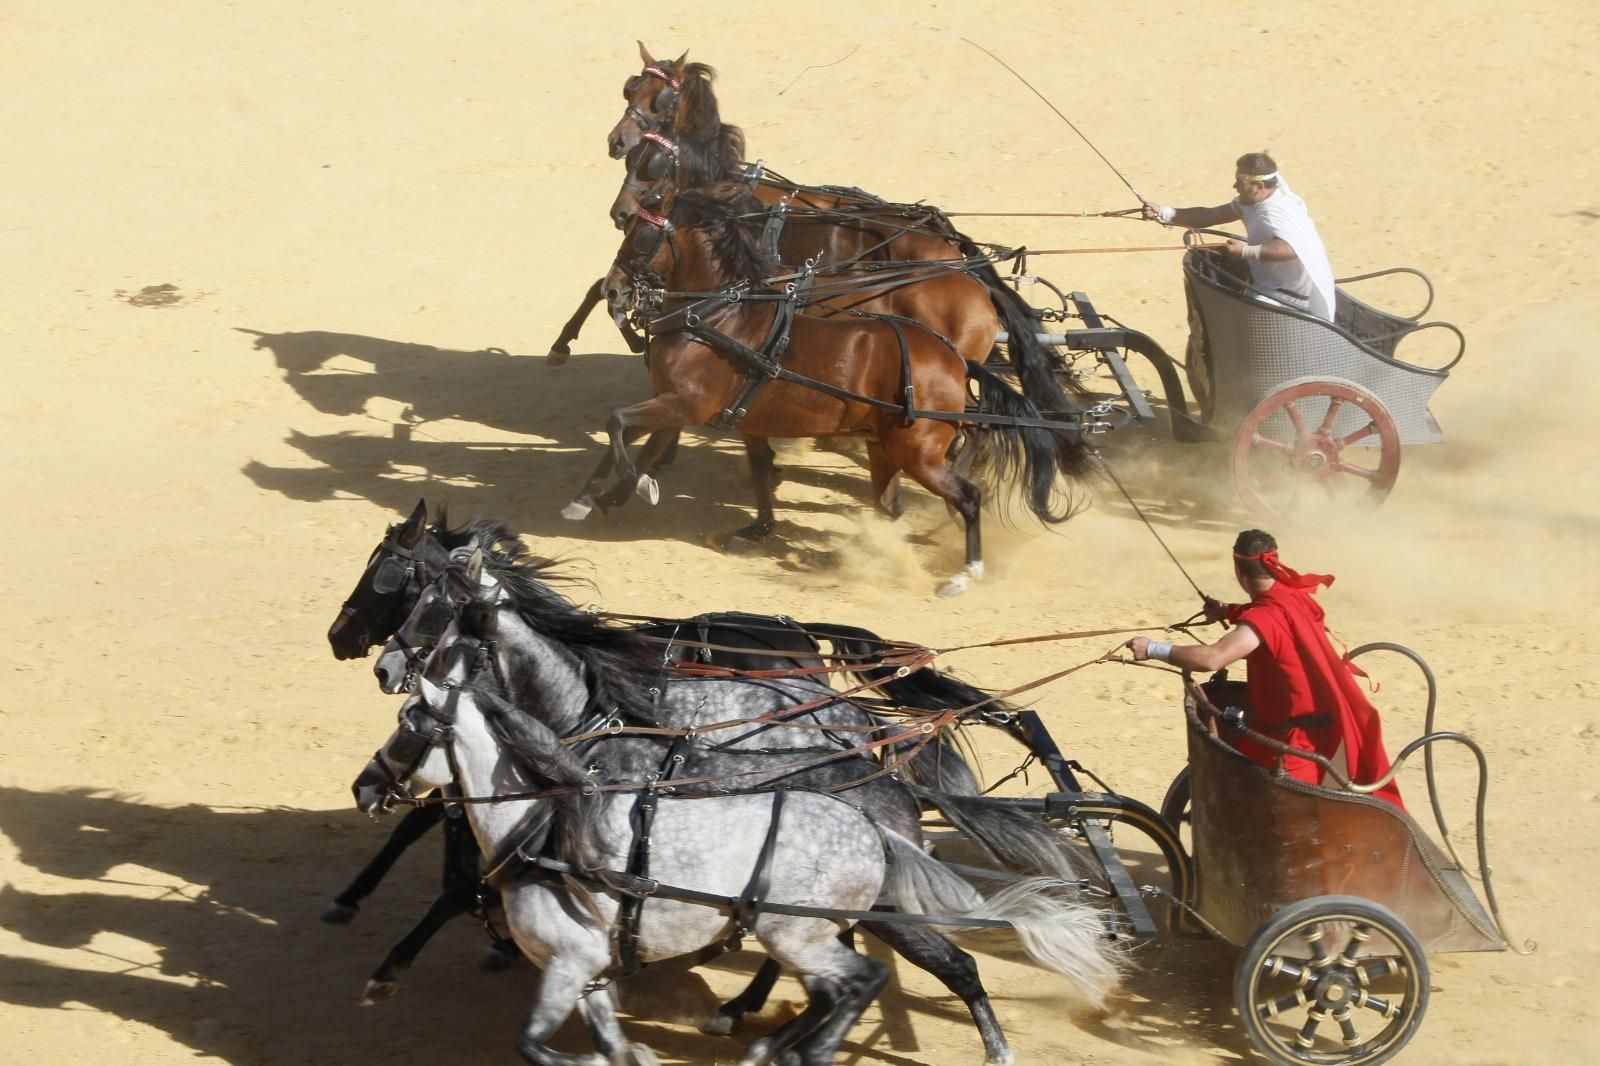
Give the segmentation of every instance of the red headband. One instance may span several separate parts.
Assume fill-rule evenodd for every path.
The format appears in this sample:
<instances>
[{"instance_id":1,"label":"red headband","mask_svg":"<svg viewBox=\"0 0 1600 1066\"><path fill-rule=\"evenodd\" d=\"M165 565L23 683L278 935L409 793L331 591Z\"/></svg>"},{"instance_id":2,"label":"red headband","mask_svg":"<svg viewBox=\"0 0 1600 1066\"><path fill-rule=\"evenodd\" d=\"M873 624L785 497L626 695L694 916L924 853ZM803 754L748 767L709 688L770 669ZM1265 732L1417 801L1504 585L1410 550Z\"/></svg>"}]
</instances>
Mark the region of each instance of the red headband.
<instances>
[{"instance_id":1,"label":"red headband","mask_svg":"<svg viewBox=\"0 0 1600 1066\"><path fill-rule=\"evenodd\" d=\"M1314 590L1316 586L1331 586L1335 579L1333 575L1309 573L1302 574L1282 564L1278 558L1277 549L1249 555L1235 553L1235 559L1242 561L1259 561L1274 579L1292 588Z\"/></svg>"}]
</instances>

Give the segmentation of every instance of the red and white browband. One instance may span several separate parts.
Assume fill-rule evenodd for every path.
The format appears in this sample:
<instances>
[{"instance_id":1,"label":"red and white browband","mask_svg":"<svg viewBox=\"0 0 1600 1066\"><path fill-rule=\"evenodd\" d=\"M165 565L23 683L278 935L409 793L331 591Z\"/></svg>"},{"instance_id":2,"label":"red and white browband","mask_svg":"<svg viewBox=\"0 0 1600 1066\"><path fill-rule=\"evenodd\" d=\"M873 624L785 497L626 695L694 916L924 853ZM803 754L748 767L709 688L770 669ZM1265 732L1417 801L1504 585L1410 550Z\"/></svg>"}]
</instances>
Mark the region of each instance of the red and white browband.
<instances>
[{"instance_id":1,"label":"red and white browband","mask_svg":"<svg viewBox=\"0 0 1600 1066\"><path fill-rule=\"evenodd\" d=\"M645 67L642 73L653 75L665 82L675 91L681 91L681 82L678 77L656 65L653 64Z\"/></svg>"}]
</instances>

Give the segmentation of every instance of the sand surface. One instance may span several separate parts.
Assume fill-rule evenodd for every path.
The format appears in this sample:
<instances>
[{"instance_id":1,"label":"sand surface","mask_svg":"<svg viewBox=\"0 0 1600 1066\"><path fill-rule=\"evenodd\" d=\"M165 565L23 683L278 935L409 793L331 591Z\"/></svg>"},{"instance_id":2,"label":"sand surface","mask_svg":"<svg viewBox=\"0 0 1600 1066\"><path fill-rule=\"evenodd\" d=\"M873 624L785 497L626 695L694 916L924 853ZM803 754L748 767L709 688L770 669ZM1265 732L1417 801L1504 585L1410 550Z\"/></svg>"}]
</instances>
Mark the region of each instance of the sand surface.
<instances>
[{"instance_id":1,"label":"sand surface","mask_svg":"<svg viewBox=\"0 0 1600 1066\"><path fill-rule=\"evenodd\" d=\"M334 662L323 635L376 539L420 498L507 520L541 553L582 559L606 608L676 615L735 608L849 622L933 645L1173 621L1194 610L1193 592L1124 502L1102 489L1095 507L1052 535L989 523L989 577L957 602L930 596L959 560L959 535L935 500L917 491L899 524L872 515L858 459L800 444L783 452L779 549L757 558L723 556L709 539L747 521L749 500L737 440L696 440L666 479L662 503L572 525L557 514L595 458L606 413L645 394L640 366L597 315L565 368L544 365L549 340L618 245L606 213L621 171L603 148L639 38L717 66L724 114L781 173L965 211L1100 211L1134 203L1119 178L1029 91L958 36L976 38L1030 78L1143 193L1178 204L1223 202L1238 153L1268 147L1314 210L1340 275L1414 264L1438 285L1435 313L1467 332L1469 354L1433 402L1446 443L1407 451L1398 488L1377 516L1282 531L1287 560L1340 576L1325 602L1348 642L1395 639L1422 651L1442 679L1440 724L1478 737L1493 764L1487 824L1504 912L1539 953L1435 957L1431 1013L1402 1062L1475 1064L1594 1062L1600 926L1594 901L1600 665L1591 624L1597 581L1595 220L1600 219L1600 19L1591 3L1280 3L1258 7L916 4L701 5L655 12L615 3L10 3L0 6L1 111L8 209L0 226L6 494L0 785L0 1060L30 1063L509 1063L533 975L476 971L483 933L464 921L442 932L390 1005L358 1007L364 977L433 898L435 848L418 848L350 928L323 926L317 914L388 831L353 812L347 785L394 721L365 664ZM1113 1011L1094 1015L1004 947L982 952L984 975L1021 1062L1236 1062L1250 1055L1228 1012L1234 951L1186 941L1145 947ZM1184 759L1177 686L1171 676L1104 665L1074 675L1035 697L1061 745L1116 789L1155 804ZM1221 452L1129 441L1110 453L1178 557L1207 590L1227 593L1229 540L1250 519L1230 502ZM846 1045L847 1061L901 1066L981 1060L961 1003L903 964ZM1181 352L1185 328L1177 256L1167 253L1039 259L1038 271ZM1047 248L1164 243L1174 234L1124 221L968 219L977 238ZM1092 641L961 653L948 666L997 689L1097 655ZM646 996L627 1025L671 1063L733 1062L741 1045L673 1022ZM1416 687L1395 667L1380 698L1395 738L1421 728ZM1470 841L1472 766L1450 755L1441 769L1452 826ZM1016 749L979 737L991 780L1016 764ZM748 953L707 972L725 993L756 963ZM799 991L787 983L759 1027L781 1018Z\"/></svg>"}]
</instances>

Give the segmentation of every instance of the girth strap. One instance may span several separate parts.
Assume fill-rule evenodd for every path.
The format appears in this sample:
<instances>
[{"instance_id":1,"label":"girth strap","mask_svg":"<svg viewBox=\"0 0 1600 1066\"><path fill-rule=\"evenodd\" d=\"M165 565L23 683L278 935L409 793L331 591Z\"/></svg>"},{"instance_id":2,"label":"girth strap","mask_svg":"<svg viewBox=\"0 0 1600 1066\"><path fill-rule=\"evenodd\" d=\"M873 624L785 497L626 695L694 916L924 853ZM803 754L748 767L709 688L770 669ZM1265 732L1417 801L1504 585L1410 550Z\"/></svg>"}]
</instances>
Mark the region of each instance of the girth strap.
<instances>
[{"instance_id":1,"label":"girth strap","mask_svg":"<svg viewBox=\"0 0 1600 1066\"><path fill-rule=\"evenodd\" d=\"M751 877L745 889L734 905L731 912L736 936L752 930L762 901L770 888L770 868L778 837L778 833L785 791L780 789L773 792L772 808L768 831Z\"/></svg>"},{"instance_id":2,"label":"girth strap","mask_svg":"<svg viewBox=\"0 0 1600 1066\"><path fill-rule=\"evenodd\" d=\"M674 739L656 779L637 796L633 814L635 836L629 859L628 875L646 879L649 872L651 833L659 797L656 787L657 781L670 780L684 761L681 751L687 738L681 736ZM617 934L617 945L623 975L630 975L642 968L639 956L639 927L644 897L625 894L620 901Z\"/></svg>"}]
</instances>

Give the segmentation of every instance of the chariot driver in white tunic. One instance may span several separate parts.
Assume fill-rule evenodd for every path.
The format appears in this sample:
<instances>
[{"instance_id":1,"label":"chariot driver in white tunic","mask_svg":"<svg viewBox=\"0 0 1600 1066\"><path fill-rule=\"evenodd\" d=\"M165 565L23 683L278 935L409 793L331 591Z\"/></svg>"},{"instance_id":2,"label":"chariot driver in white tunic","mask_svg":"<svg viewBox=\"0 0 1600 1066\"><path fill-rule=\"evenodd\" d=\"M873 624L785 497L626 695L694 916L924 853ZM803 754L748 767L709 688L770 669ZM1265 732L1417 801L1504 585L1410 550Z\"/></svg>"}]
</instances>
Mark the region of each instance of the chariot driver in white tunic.
<instances>
[{"instance_id":1,"label":"chariot driver in white tunic","mask_svg":"<svg viewBox=\"0 0 1600 1066\"><path fill-rule=\"evenodd\" d=\"M1334 278L1326 249L1303 200L1291 190L1270 156L1264 152L1246 154L1237 160L1233 201L1214 207L1175 208L1143 200L1143 217L1195 229L1241 220L1246 228L1247 241L1228 240L1223 253L1246 261L1254 287L1277 301L1329 321L1334 318L1335 298Z\"/></svg>"}]
</instances>

